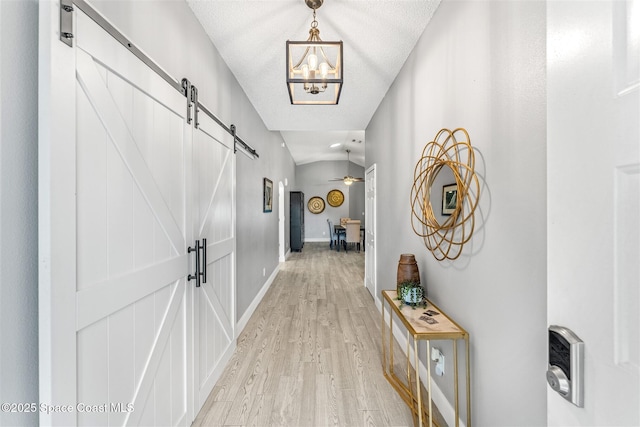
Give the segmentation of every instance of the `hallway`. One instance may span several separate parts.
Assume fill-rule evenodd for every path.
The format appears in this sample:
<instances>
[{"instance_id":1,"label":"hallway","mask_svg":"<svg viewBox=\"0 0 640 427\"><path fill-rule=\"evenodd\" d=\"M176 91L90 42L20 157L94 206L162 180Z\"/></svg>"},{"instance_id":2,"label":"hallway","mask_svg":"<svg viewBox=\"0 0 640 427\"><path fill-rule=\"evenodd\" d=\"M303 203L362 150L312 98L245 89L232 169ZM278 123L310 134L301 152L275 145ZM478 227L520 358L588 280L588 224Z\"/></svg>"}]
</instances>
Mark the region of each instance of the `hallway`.
<instances>
[{"instance_id":1,"label":"hallway","mask_svg":"<svg viewBox=\"0 0 640 427\"><path fill-rule=\"evenodd\" d=\"M332 252L325 243L307 243L302 252L292 254L282 267L277 277L239 338L236 351L195 422L194 426L278 425L283 426L406 426L413 425L410 411L383 376L381 367L380 318L371 296L364 286L364 252Z\"/></svg>"}]
</instances>

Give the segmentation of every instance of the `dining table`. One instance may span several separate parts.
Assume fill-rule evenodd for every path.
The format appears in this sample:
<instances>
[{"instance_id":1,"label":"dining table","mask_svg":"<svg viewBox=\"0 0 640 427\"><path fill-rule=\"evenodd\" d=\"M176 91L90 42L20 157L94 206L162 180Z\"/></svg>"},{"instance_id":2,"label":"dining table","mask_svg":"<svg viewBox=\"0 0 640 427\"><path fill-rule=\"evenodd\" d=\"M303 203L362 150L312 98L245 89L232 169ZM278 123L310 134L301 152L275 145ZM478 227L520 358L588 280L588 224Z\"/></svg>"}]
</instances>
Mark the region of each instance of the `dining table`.
<instances>
[{"instance_id":1,"label":"dining table","mask_svg":"<svg viewBox=\"0 0 640 427\"><path fill-rule=\"evenodd\" d=\"M337 250L339 253L340 246L339 241L340 243L340 235L344 235L346 239L346 227L342 225L338 224L334 224L334 232L336 233L337 239ZM360 229L362 240L362 249L364 252L364 246L365 226L362 222L360 225Z\"/></svg>"}]
</instances>

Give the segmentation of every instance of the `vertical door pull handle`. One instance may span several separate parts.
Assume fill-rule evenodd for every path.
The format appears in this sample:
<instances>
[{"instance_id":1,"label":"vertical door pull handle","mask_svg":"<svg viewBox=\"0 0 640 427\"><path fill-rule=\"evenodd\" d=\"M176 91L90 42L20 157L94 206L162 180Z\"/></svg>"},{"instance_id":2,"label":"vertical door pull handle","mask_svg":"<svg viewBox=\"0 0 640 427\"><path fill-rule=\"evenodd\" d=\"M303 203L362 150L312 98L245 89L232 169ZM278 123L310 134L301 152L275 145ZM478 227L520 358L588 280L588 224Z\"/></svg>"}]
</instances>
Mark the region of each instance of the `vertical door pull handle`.
<instances>
[{"instance_id":1,"label":"vertical door pull handle","mask_svg":"<svg viewBox=\"0 0 640 427\"><path fill-rule=\"evenodd\" d=\"M203 278L202 283L207 283L207 239L203 237L202 242L202 247L203 256L202 273L201 273Z\"/></svg>"},{"instance_id":2,"label":"vertical door pull handle","mask_svg":"<svg viewBox=\"0 0 640 427\"><path fill-rule=\"evenodd\" d=\"M195 274L188 274L188 281L195 279L196 281L196 287L200 287L200 278L201 274L200 269L200 250L201 248L199 240L195 240L195 247L188 247L188 253L196 252L195 257L195 270L196 268Z\"/></svg>"}]
</instances>

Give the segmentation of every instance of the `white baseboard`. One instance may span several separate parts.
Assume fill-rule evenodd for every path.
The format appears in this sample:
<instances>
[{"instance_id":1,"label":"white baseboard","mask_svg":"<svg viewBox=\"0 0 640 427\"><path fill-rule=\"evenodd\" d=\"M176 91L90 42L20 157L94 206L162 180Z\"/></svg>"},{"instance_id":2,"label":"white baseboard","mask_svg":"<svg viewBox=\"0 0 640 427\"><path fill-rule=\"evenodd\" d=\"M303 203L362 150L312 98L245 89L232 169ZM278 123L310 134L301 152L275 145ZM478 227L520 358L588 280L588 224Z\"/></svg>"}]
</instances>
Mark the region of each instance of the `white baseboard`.
<instances>
[{"instance_id":1,"label":"white baseboard","mask_svg":"<svg viewBox=\"0 0 640 427\"><path fill-rule=\"evenodd\" d=\"M434 404L438 409L445 420L447 425L455 425L455 408L448 400L442 391L434 381L431 381L431 387L432 399ZM406 330L400 322L394 322L393 334L403 352L406 356L407 337ZM427 370L423 360L419 360L420 365L419 369L421 381L426 385L427 375ZM376 298L375 301L380 314L382 311L382 306L380 298ZM388 310L385 310L385 322L388 326L388 322L390 314ZM459 424L461 427L465 427L463 420L459 420ZM413 367L414 363L415 362L411 361Z\"/></svg>"},{"instance_id":2,"label":"white baseboard","mask_svg":"<svg viewBox=\"0 0 640 427\"><path fill-rule=\"evenodd\" d=\"M237 321L235 331L236 331L235 338L237 338L241 333L269 288L273 282L278 273L280 268L280 264L278 264L272 273L266 281L260 290L256 295L242 317ZM286 256L288 257L291 251L288 251Z\"/></svg>"},{"instance_id":3,"label":"white baseboard","mask_svg":"<svg viewBox=\"0 0 640 427\"><path fill-rule=\"evenodd\" d=\"M291 252L290 248L289 250L286 251L285 254L280 257L279 260L280 263L285 262L288 257L290 256Z\"/></svg>"},{"instance_id":4,"label":"white baseboard","mask_svg":"<svg viewBox=\"0 0 640 427\"><path fill-rule=\"evenodd\" d=\"M304 242L324 242L329 243L330 241L331 240L327 237L322 237L324 238L305 238Z\"/></svg>"}]
</instances>

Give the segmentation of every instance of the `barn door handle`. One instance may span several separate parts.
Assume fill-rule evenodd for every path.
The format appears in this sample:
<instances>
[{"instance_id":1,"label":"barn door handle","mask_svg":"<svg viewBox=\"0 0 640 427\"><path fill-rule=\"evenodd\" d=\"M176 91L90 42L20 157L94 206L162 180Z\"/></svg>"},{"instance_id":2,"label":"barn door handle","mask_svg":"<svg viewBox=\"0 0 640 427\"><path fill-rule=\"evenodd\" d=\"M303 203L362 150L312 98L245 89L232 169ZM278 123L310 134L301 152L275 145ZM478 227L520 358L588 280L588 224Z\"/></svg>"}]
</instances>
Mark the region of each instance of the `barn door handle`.
<instances>
[{"instance_id":1,"label":"barn door handle","mask_svg":"<svg viewBox=\"0 0 640 427\"><path fill-rule=\"evenodd\" d=\"M200 271L200 252L201 248L199 240L195 240L195 247L188 247L188 253L196 252L195 262L195 266L196 270L194 275L190 274L188 276L188 281L195 279L196 281L196 287L200 287L200 277L202 274Z\"/></svg>"},{"instance_id":2,"label":"barn door handle","mask_svg":"<svg viewBox=\"0 0 640 427\"><path fill-rule=\"evenodd\" d=\"M207 242L206 238L203 238L202 241L203 242L201 247L203 254L203 259L202 270L201 274L203 278L202 283L207 283Z\"/></svg>"}]
</instances>

